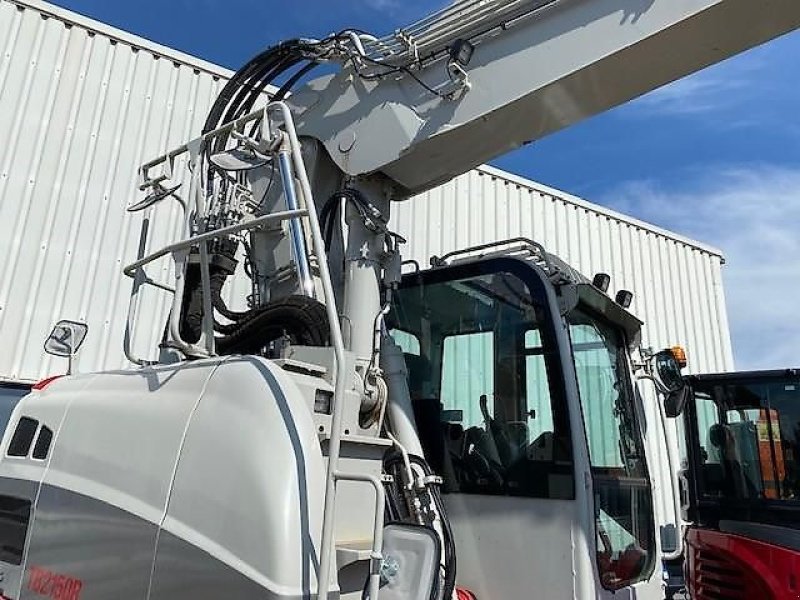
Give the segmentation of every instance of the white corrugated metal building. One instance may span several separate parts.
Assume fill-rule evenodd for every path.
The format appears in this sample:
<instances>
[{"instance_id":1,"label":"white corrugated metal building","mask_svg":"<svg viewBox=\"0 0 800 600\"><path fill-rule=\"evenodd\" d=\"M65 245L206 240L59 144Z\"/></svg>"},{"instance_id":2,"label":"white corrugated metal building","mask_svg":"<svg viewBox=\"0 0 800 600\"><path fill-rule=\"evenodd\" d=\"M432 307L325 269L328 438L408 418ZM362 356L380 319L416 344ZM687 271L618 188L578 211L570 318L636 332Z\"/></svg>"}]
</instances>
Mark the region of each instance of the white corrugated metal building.
<instances>
[{"instance_id":1,"label":"white corrugated metal building","mask_svg":"<svg viewBox=\"0 0 800 600\"><path fill-rule=\"evenodd\" d=\"M77 364L82 371L126 366L122 345L131 282L121 275L121 267L136 257L142 213L127 214L124 207L137 198L136 167L147 160L195 135L229 71L37 0L0 0L0 311L0 381L30 382L64 369L62 360L42 353L42 343L54 322L61 318L86 321L91 329ZM395 205L394 227L410 241L404 254L426 265L428 257L461 247L514 236L531 237L588 275L601 270L612 275L612 290L624 288L635 292L632 309L645 323L644 342L657 348L681 342L687 349L692 371L730 370L733 364L721 277L722 256L717 250L566 194L489 167L480 167L419 198ZM163 330L168 298L152 295L142 305L141 329L135 332L135 347L141 355L155 348ZM149 248L162 244L179 227L176 210L169 219L157 219Z\"/></svg>"}]
</instances>

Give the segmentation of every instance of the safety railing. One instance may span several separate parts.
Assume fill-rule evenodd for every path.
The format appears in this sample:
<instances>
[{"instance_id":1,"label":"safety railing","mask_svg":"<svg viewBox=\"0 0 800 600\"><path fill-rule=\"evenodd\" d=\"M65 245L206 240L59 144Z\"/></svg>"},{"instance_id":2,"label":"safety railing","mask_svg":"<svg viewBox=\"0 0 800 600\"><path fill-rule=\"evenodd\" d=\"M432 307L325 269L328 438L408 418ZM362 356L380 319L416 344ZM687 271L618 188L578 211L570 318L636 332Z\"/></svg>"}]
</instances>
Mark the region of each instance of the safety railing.
<instances>
[{"instance_id":1,"label":"safety railing","mask_svg":"<svg viewBox=\"0 0 800 600\"><path fill-rule=\"evenodd\" d=\"M336 362L336 371L333 404L331 408L331 433L328 445L328 459L318 578L318 596L320 600L327 599L334 540L336 481L341 478L361 480L361 475L346 475L338 472L344 411L342 405L346 382L344 346L326 252L311 188L291 113L284 102L272 102L263 108L226 124L143 165L140 170L140 189L149 191L156 198L150 205L171 195L178 197L185 206L182 239L142 257L146 236L140 244L140 256L122 271L134 280L129 309L125 353L135 364L149 364L133 354L130 340L140 289L147 284L174 294L169 324L170 342L188 356L211 356L215 355L208 252L206 241L260 227L268 223L288 220L292 231L292 243L299 279L304 293L313 294L301 223L307 223L319 274ZM202 153L207 144L226 135L264 154L277 158L288 209L213 230L192 234L193 230L206 214L206 200L202 176ZM202 338L196 345L183 340L180 333L180 319L189 254L195 248L199 255L203 309ZM192 174L188 201L184 202L177 194L177 187L166 187L173 172L176 159L187 153ZM147 275L145 267L154 261L171 254L174 263L176 282L174 287L159 283ZM260 120L260 136L256 138L245 134L244 125ZM379 530L376 522L376 539L379 544L382 525L382 516ZM371 587L377 591L377 579L371 577ZM160 174L150 174L157 167L161 168Z\"/></svg>"}]
</instances>

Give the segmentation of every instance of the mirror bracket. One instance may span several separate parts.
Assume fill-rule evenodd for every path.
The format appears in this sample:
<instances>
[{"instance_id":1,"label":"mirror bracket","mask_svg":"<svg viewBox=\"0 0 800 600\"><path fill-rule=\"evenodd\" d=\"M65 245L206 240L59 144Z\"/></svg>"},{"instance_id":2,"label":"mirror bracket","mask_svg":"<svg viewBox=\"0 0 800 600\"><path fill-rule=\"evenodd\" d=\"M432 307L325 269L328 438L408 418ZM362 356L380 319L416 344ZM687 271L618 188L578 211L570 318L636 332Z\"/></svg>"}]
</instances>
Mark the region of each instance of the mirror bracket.
<instances>
[{"instance_id":1,"label":"mirror bracket","mask_svg":"<svg viewBox=\"0 0 800 600\"><path fill-rule=\"evenodd\" d=\"M49 354L68 358L67 376L72 373L73 360L78 350L84 341L89 328L86 323L65 319L57 322L44 344L44 350Z\"/></svg>"}]
</instances>

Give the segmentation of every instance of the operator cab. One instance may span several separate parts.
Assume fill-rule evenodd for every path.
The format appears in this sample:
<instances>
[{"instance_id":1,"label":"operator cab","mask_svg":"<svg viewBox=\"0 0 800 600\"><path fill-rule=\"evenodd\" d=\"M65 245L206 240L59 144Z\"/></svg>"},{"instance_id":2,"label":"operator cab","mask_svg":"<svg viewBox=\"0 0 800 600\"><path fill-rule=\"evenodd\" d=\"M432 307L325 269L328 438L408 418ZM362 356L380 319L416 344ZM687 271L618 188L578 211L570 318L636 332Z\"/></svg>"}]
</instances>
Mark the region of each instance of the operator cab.
<instances>
[{"instance_id":1,"label":"operator cab","mask_svg":"<svg viewBox=\"0 0 800 600\"><path fill-rule=\"evenodd\" d=\"M687 380L692 392L684 414L688 445L689 471L695 475L688 489L688 512L691 520L705 526L719 527L720 521L743 520L800 529L796 514L800 506L800 372L792 370L690 376Z\"/></svg>"},{"instance_id":2,"label":"operator cab","mask_svg":"<svg viewBox=\"0 0 800 600\"><path fill-rule=\"evenodd\" d=\"M798 370L770 371L698 375L686 377L689 393L683 412L688 462L682 477L684 517L693 524L686 536L688 549L687 564L690 590L696 598L709 598L712 591L747 591L747 597L795 597L797 590L793 565L800 559L800 378Z\"/></svg>"},{"instance_id":3,"label":"operator cab","mask_svg":"<svg viewBox=\"0 0 800 600\"><path fill-rule=\"evenodd\" d=\"M501 566L505 552L497 556L461 552L482 538L503 536L512 554L529 553L532 546L550 549L531 562L531 577L558 592L569 580L574 555L563 529L581 529L578 541L595 560L596 578L605 589L615 590L649 578L656 554L651 493L629 364L628 348L638 340L639 321L579 274L536 246L527 254L464 260L405 275L394 297L388 325L405 354L410 394L418 430L428 463L443 479L445 499L459 549L459 579L480 597L524 597L523 590L512 586L529 578L509 578L506 589L483 590L479 572ZM581 514L576 501L584 486L581 464L591 466L594 518ZM507 514L522 510L529 514L530 531L515 526L504 530Z\"/></svg>"}]
</instances>

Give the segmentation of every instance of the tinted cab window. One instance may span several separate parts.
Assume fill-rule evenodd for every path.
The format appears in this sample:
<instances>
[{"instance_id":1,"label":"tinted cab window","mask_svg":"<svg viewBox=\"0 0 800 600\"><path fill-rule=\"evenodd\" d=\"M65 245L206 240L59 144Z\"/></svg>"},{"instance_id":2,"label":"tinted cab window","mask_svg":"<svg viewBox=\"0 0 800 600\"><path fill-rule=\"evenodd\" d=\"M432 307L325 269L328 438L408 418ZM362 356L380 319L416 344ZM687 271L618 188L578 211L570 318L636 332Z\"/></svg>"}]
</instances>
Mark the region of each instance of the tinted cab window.
<instances>
[{"instance_id":1,"label":"tinted cab window","mask_svg":"<svg viewBox=\"0 0 800 600\"><path fill-rule=\"evenodd\" d=\"M455 276L456 268L431 273L440 279L405 281L395 296L390 325L397 331L396 341L404 348L411 396L422 444L431 466L445 479L444 492L454 493L520 496L561 499L574 498L573 470L567 407L562 398L561 372L553 324L544 317L545 297L520 273L499 270L480 272L480 268L460 269L464 276Z\"/></svg>"}]
</instances>

